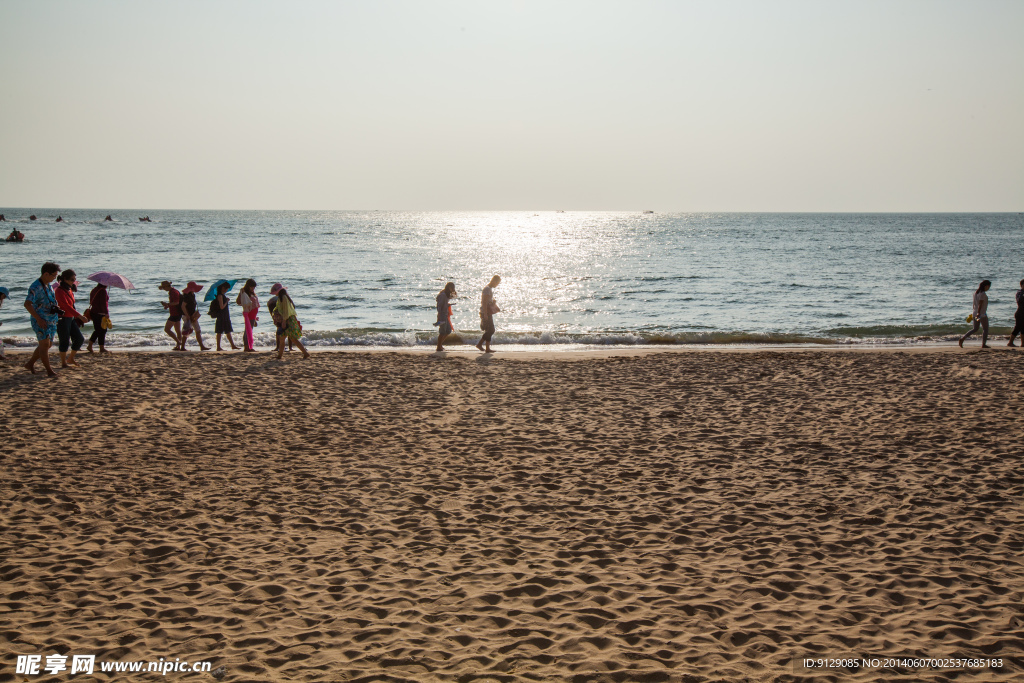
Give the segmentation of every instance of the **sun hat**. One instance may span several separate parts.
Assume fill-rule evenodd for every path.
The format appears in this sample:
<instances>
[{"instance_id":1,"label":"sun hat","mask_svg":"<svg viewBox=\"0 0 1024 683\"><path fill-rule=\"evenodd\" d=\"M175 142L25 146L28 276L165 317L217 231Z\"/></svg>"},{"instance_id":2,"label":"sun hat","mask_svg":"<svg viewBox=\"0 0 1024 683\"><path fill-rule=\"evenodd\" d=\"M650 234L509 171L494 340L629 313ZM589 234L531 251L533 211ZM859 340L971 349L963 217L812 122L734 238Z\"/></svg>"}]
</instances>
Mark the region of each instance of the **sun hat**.
<instances>
[{"instance_id":1,"label":"sun hat","mask_svg":"<svg viewBox=\"0 0 1024 683\"><path fill-rule=\"evenodd\" d=\"M0 287L0 294L1 294L6 298L10 298L10 296L8 288L4 287Z\"/></svg>"},{"instance_id":2,"label":"sun hat","mask_svg":"<svg viewBox=\"0 0 1024 683\"><path fill-rule=\"evenodd\" d=\"M189 281L184 290L184 293L195 293L201 291L204 287L200 285L193 281Z\"/></svg>"},{"instance_id":3,"label":"sun hat","mask_svg":"<svg viewBox=\"0 0 1024 683\"><path fill-rule=\"evenodd\" d=\"M270 294L273 295L277 294L280 290L284 289L283 285L280 283L276 283L271 287L270 292Z\"/></svg>"}]
</instances>

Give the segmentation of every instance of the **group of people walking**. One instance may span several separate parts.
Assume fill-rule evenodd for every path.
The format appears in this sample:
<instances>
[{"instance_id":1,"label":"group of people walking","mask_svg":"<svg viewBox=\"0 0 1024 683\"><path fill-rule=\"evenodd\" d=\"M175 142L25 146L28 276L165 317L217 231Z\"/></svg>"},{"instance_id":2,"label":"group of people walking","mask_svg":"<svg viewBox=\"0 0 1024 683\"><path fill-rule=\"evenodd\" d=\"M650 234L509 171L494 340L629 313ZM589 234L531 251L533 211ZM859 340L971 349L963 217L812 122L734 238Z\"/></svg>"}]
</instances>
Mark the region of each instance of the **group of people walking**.
<instances>
[{"instance_id":1,"label":"group of people walking","mask_svg":"<svg viewBox=\"0 0 1024 683\"><path fill-rule=\"evenodd\" d=\"M982 329L982 348L990 348L987 343L989 334L988 299L988 292L991 287L991 281L986 279L980 283L973 296L973 313L968 317L968 321L973 323L974 328L959 338L958 345L962 348L965 340ZM1015 298L1017 306L1014 317L1015 324L1010 334L1007 346L1014 347L1014 339L1020 334L1024 347L1024 279L1019 282L1020 288L1016 293Z\"/></svg>"},{"instance_id":2,"label":"group of people walking","mask_svg":"<svg viewBox=\"0 0 1024 683\"><path fill-rule=\"evenodd\" d=\"M24 305L31 317L30 322L38 344L25 366L32 373L36 373L36 364L41 362L48 375L57 375L50 364L49 353L55 336L58 340L58 350L62 368L77 366L76 355L86 341L80 328L91 322L94 328L86 350L92 354L94 344L98 344L100 353L105 353L106 331L113 327L109 317L109 297L106 284L96 284L89 296L89 306L83 313L77 310L76 295L79 285L75 271L70 269L61 270L57 263L47 262L41 268L40 277L29 287ZM191 280L181 292L169 281L163 281L158 288L168 293L168 301L161 304L169 313L164 330L175 342L175 351L187 350L186 343L193 332L201 350L210 350L202 341L199 305L195 295L204 288ZM285 347L297 346L306 359L310 355L300 340L302 331L293 301L284 286L276 282L271 288L267 308L276 328L277 358L282 358ZM232 284L221 280L216 285L216 294L207 313L214 318L217 350L221 350L221 340L225 334L232 349L237 349L232 336L233 331L227 294ZM254 352L254 330L258 321L259 301L254 280L248 279L234 301L242 308L244 324L243 343L245 352ZM7 288L0 288L0 307L9 296Z\"/></svg>"},{"instance_id":3,"label":"group of people walking","mask_svg":"<svg viewBox=\"0 0 1024 683\"><path fill-rule=\"evenodd\" d=\"M501 276L495 275L483 290L481 296L480 316L481 320L480 327L482 334L480 341L474 346L482 352L493 353L490 343L495 331L493 316L501 311L494 298L493 289L501 283ZM452 313L451 301L458 296L454 282L448 282L436 297L437 315L437 321L433 324L439 328L436 348L437 352L444 351L443 341L454 332L454 326L451 319Z\"/></svg>"},{"instance_id":4,"label":"group of people walking","mask_svg":"<svg viewBox=\"0 0 1024 683\"><path fill-rule=\"evenodd\" d=\"M24 305L29 314L38 345L25 366L31 372L36 373L36 363L41 362L48 375L56 375L50 364L49 350L56 336L61 367L77 366L76 355L85 342L81 327L92 322L93 331L88 340L87 351L92 354L94 345L98 345L100 353L105 353L106 332L113 327L109 315L109 298L106 284L96 284L89 294L89 306L83 313L77 310L76 296L79 284L74 269L62 270L56 263L48 262L41 267L40 277L29 287ZM175 341L174 351L185 351L193 333L200 350L210 350L203 342L200 322L202 317L196 296L204 287L191 280L180 292L166 279L158 288L168 293L168 300L161 305L169 312L164 332ZM276 355L282 359L285 348L297 347L307 359L310 354L301 342L302 330L293 301L282 283L276 283L270 288L267 308L276 329ZM233 350L238 348L232 336L233 330L228 293L234 283L222 280L213 283L216 293L211 299L208 315L215 319L216 349L221 352L223 336ZM244 327L242 342L244 352L254 352L254 331L259 322L260 303L255 280L248 278L233 302L241 308ZM496 274L482 291L479 308L481 336L475 346L482 352L492 353L491 341L495 331L494 316L501 311L495 299L494 290L502 281ZM968 320L974 328L958 339L960 348L972 334L982 331L982 347L987 349L989 332L988 297L991 281L983 279L973 296L973 311ZM436 351L444 351L443 342L455 332L452 320L452 305L458 294L454 283L449 281L436 297L438 335ZM1015 325L1006 344L1012 347L1018 334L1024 347L1024 279L1016 296ZM0 306L11 296L6 288L0 287Z\"/></svg>"},{"instance_id":5,"label":"group of people walking","mask_svg":"<svg viewBox=\"0 0 1024 683\"><path fill-rule=\"evenodd\" d=\"M191 280L182 292L176 289L171 281L164 280L158 288L168 293L168 301L161 303L169 315L163 331L175 341L174 351L186 351L189 338L193 333L201 350L210 350L203 342L200 323L201 315L196 295L204 287ZM271 288L267 308L276 327L276 351L278 358L282 357L286 346L298 346L305 358L310 355L301 342L302 331L293 302L285 287L280 283L275 283ZM210 302L208 315L215 319L216 351L222 351L222 338L226 336L232 350L239 348L234 343L230 308L231 302L228 296L232 283L218 280L213 286L217 292ZM244 352L254 352L254 331L258 324L259 298L256 292L257 282L249 278L233 301L242 309L244 328L242 340Z\"/></svg>"}]
</instances>

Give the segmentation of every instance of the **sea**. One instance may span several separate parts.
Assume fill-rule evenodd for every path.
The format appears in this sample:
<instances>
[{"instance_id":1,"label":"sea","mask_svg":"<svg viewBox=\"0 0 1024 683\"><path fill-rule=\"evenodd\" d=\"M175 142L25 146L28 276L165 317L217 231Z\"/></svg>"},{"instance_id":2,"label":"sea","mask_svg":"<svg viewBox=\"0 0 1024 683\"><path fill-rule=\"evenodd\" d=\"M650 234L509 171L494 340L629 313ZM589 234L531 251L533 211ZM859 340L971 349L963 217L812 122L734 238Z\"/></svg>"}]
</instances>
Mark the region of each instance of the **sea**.
<instances>
[{"instance_id":1,"label":"sea","mask_svg":"<svg viewBox=\"0 0 1024 683\"><path fill-rule=\"evenodd\" d=\"M274 282L284 284L294 300L308 346L406 349L435 343L436 295L450 280L458 290L453 319L461 341L473 345L479 336L479 295L493 275L501 275L494 343L508 349L568 350L615 346L915 345L949 343L968 330L973 293L982 279L992 280L989 313L993 334L1007 334L1012 327L1017 285L1024 276L1024 213L926 214L695 213L548 211L227 211L0 208L0 231L23 231L24 243L0 242L0 284L12 293L0 309L0 335L7 346L32 346L34 341L22 300L46 260L77 271L79 310L86 308L92 272L112 270L130 279L136 290L111 290L109 346L169 348L174 344L162 331L166 318L159 282L170 279L179 290L191 279L204 286L200 299L216 279L254 280L263 305ZM274 346L273 327L264 306L256 332L256 346ZM233 312L236 343L240 343L242 320L237 306ZM213 322L202 305L204 331L212 337Z\"/></svg>"}]
</instances>

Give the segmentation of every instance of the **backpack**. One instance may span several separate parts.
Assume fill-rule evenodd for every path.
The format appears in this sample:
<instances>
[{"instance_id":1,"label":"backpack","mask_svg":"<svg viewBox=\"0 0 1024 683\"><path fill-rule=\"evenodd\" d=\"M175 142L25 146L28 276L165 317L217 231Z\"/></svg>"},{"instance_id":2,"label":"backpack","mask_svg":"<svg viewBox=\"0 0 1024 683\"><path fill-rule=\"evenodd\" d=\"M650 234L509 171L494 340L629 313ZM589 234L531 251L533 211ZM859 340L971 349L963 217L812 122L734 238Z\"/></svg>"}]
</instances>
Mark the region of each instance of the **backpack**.
<instances>
[{"instance_id":1,"label":"backpack","mask_svg":"<svg viewBox=\"0 0 1024 683\"><path fill-rule=\"evenodd\" d=\"M212 300L208 311L209 316L217 319L220 307L216 298Z\"/></svg>"}]
</instances>

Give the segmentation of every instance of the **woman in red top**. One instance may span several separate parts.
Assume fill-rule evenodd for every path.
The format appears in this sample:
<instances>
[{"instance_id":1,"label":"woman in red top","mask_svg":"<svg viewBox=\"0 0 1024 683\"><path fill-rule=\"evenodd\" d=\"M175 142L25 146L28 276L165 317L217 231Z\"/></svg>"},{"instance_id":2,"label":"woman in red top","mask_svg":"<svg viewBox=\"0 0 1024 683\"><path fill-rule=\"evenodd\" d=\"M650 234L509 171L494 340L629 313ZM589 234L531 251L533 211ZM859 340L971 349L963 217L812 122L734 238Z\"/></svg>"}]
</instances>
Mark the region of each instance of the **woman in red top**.
<instances>
[{"instance_id":1,"label":"woman in red top","mask_svg":"<svg viewBox=\"0 0 1024 683\"><path fill-rule=\"evenodd\" d=\"M80 329L81 324L88 322L86 318L75 310L75 292L77 288L76 273L69 269L62 272L59 279L59 284L55 292L55 296L59 310L57 328L59 344L59 354L61 361L61 367L77 366L75 355L84 342L84 337ZM71 353L67 353L70 345Z\"/></svg>"}]
</instances>

